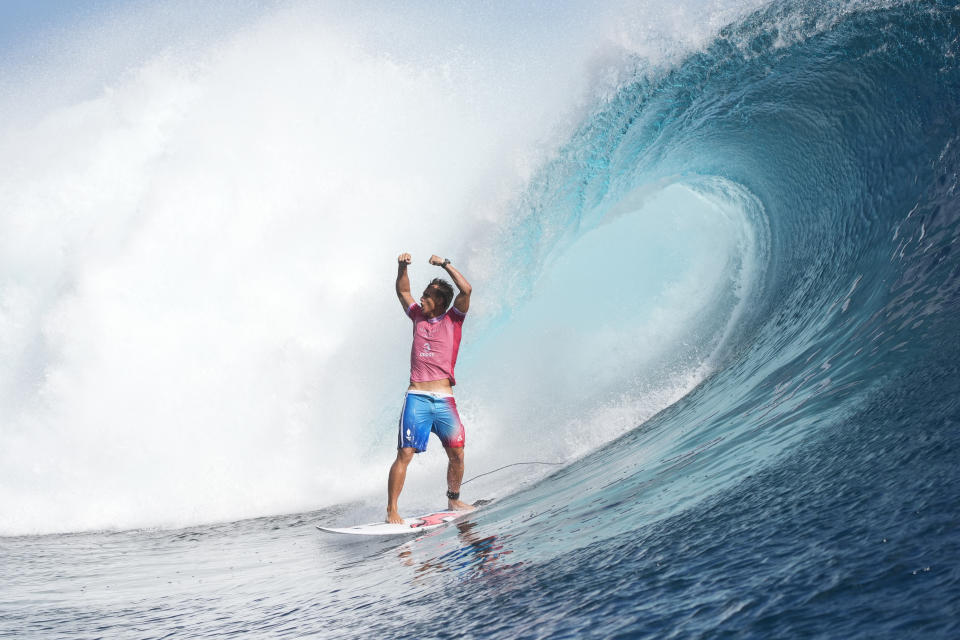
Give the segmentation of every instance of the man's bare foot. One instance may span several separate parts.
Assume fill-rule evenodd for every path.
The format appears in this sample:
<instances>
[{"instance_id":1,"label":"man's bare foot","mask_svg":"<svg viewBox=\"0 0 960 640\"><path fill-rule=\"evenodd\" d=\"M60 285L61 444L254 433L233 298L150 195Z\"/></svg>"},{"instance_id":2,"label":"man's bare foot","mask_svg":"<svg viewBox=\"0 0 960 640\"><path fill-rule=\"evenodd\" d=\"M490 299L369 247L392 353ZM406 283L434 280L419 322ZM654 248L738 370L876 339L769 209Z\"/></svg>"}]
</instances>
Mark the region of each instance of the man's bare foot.
<instances>
[{"instance_id":1,"label":"man's bare foot","mask_svg":"<svg viewBox=\"0 0 960 640\"><path fill-rule=\"evenodd\" d=\"M389 511L388 509L387 515L386 522L393 524L404 524L404 520L397 511Z\"/></svg>"},{"instance_id":2,"label":"man's bare foot","mask_svg":"<svg viewBox=\"0 0 960 640\"><path fill-rule=\"evenodd\" d=\"M459 500L448 499L448 510L465 511L471 511L476 508Z\"/></svg>"}]
</instances>

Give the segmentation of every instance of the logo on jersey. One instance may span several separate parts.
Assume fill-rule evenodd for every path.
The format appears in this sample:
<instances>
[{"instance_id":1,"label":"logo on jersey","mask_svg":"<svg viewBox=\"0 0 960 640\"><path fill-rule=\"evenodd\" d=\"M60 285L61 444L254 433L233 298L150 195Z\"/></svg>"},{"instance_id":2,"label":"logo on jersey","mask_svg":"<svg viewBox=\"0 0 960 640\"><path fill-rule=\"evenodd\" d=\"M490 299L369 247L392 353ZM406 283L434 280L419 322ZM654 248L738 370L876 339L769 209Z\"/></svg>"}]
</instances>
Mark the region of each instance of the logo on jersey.
<instances>
[{"instance_id":1,"label":"logo on jersey","mask_svg":"<svg viewBox=\"0 0 960 640\"><path fill-rule=\"evenodd\" d=\"M436 355L431 351L430 343L424 343L421 350L418 355L422 358L431 358Z\"/></svg>"}]
</instances>

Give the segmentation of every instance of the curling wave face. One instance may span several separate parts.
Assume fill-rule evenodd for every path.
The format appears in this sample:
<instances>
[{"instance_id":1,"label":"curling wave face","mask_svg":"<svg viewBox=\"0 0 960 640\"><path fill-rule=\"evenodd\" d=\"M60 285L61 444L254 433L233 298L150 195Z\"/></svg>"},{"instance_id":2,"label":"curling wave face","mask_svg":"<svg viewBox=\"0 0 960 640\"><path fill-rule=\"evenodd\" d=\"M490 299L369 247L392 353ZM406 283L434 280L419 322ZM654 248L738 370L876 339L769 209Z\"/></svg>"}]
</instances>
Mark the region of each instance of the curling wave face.
<instances>
[{"instance_id":1,"label":"curling wave face","mask_svg":"<svg viewBox=\"0 0 960 640\"><path fill-rule=\"evenodd\" d=\"M952 396L955 383L949 369L936 374L954 348L956 285L951 246L957 235L956 178L958 105L956 91L956 11L943 5L885 7L837 4L812 8L779 3L724 31L709 47L657 75L645 74L625 86L579 133L533 187L528 225L550 229L586 229L628 205L631 193L664 183L684 185L717 202L732 202L746 231L738 244L742 279L728 279L721 291L746 301L735 313L707 315L736 319L708 360L708 382L640 428L536 488L551 505L572 505L569 524L606 504L617 504L617 522L602 535L613 535L679 512L766 467L799 444L817 442L821 432L833 432L887 393L920 392L909 379L918 369L943 381L942 390L924 389L932 397ZM612 476L619 478L613 497L598 497ZM705 334L703 320L685 329L694 339ZM647 248L642 233L630 238L639 252ZM925 414L929 406L902 409ZM563 218L557 227L542 221ZM722 235L703 229L722 244ZM516 251L526 252L526 235ZM683 362L681 349L670 353Z\"/></svg>"}]
</instances>

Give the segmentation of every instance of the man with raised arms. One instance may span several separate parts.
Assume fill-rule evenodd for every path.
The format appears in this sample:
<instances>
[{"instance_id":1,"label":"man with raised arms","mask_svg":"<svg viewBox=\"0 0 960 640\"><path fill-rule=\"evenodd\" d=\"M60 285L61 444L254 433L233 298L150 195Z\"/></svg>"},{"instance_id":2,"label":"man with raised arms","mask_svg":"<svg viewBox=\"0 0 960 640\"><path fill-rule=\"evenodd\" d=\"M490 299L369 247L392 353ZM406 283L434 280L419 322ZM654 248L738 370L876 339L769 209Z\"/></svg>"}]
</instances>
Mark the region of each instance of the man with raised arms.
<instances>
[{"instance_id":1,"label":"man with raised arms","mask_svg":"<svg viewBox=\"0 0 960 640\"><path fill-rule=\"evenodd\" d=\"M436 278L425 288L418 305L411 294L407 268L411 261L410 253L403 253L398 258L396 292L403 307L413 323L410 382L406 392L399 422L397 456L390 469L388 480L387 523L403 523L398 511L398 499L404 484L407 468L415 453L425 452L430 432L436 433L448 456L447 481L448 508L452 510L471 510L471 506L459 501L459 491L463 475L465 434L451 389L456 383L454 373L464 319L469 308L471 285L447 260L431 255L430 264L441 267L448 273L459 291L455 298L453 288L446 280Z\"/></svg>"}]
</instances>

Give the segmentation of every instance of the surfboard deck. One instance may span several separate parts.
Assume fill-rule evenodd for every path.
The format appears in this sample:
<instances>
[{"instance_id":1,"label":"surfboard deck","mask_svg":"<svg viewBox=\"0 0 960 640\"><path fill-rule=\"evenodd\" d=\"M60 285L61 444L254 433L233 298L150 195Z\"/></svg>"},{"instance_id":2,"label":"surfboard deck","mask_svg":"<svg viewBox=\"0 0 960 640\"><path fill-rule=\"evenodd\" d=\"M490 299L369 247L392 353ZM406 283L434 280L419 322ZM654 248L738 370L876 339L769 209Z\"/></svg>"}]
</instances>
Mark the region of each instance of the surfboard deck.
<instances>
[{"instance_id":1,"label":"surfboard deck","mask_svg":"<svg viewBox=\"0 0 960 640\"><path fill-rule=\"evenodd\" d=\"M462 517L475 512L475 509L467 511L446 510L434 512L418 516L405 518L403 524L391 524L384 521L346 527L326 527L317 525L317 529L326 533L368 536L408 535L417 534L444 526ZM472 505L478 508L484 504L488 504L491 500L479 500Z\"/></svg>"}]
</instances>

